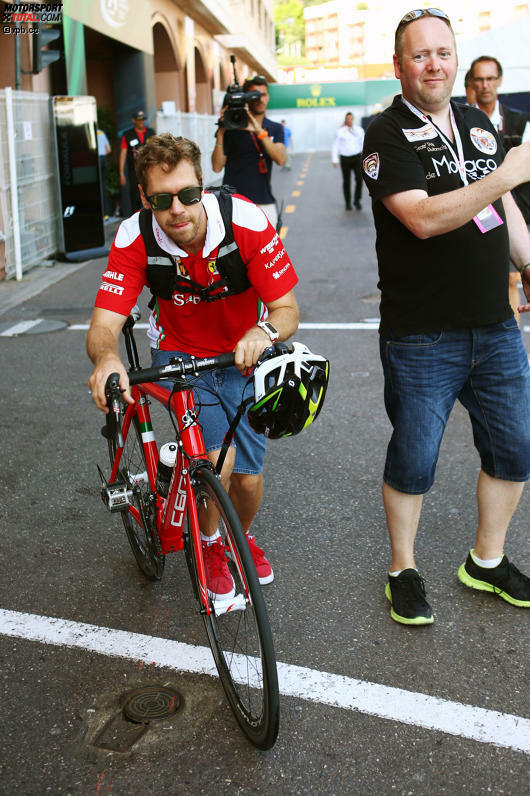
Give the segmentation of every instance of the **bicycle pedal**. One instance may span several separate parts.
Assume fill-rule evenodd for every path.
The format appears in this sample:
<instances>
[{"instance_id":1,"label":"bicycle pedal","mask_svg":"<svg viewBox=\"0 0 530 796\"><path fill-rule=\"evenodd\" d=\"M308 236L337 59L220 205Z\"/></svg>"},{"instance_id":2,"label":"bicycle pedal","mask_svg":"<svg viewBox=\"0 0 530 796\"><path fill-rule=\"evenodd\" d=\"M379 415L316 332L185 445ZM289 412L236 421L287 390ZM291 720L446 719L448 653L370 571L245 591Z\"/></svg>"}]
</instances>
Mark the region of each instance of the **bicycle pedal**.
<instances>
[{"instance_id":1,"label":"bicycle pedal","mask_svg":"<svg viewBox=\"0 0 530 796\"><path fill-rule=\"evenodd\" d=\"M247 607L247 603L243 594L239 592L234 598L222 600L217 600L213 601L213 606L215 615L218 616L236 611L245 611Z\"/></svg>"},{"instance_id":2,"label":"bicycle pedal","mask_svg":"<svg viewBox=\"0 0 530 796\"><path fill-rule=\"evenodd\" d=\"M126 483L120 482L114 482L103 487L101 491L102 500L110 512L118 512L127 511L132 504L132 497L133 493Z\"/></svg>"}]
</instances>

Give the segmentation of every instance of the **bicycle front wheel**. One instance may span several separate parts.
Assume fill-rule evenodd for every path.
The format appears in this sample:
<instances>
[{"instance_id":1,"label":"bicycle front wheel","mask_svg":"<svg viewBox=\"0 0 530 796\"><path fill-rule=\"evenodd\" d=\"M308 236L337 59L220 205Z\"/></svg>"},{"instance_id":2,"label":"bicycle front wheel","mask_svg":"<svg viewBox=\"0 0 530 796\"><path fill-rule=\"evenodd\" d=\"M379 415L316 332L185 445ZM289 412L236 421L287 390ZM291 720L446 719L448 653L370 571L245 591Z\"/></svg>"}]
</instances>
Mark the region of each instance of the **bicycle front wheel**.
<instances>
[{"instance_id":1,"label":"bicycle front wheel","mask_svg":"<svg viewBox=\"0 0 530 796\"><path fill-rule=\"evenodd\" d=\"M133 503L129 510L121 512L124 527L133 553L139 568L149 580L159 580L164 572L165 557L157 552L156 543L156 523L154 513L154 506L150 498L151 493L145 456L138 417L134 415L126 439L120 463L120 474L133 493ZM112 467L118 446L116 438L108 439L110 462Z\"/></svg>"},{"instance_id":2,"label":"bicycle front wheel","mask_svg":"<svg viewBox=\"0 0 530 796\"><path fill-rule=\"evenodd\" d=\"M276 662L270 626L255 567L237 514L227 494L215 474L209 468L199 468L193 475L193 487L200 525L207 516L210 523L215 518L221 536L227 561L235 586L235 596L231 600L215 601L210 598L210 615L203 610L203 617L209 642L224 690L236 718L243 732L254 745L261 749L270 749L276 741L279 724L279 694ZM188 533L185 538L189 553L188 559L193 562L195 585L198 581L193 547Z\"/></svg>"}]
</instances>

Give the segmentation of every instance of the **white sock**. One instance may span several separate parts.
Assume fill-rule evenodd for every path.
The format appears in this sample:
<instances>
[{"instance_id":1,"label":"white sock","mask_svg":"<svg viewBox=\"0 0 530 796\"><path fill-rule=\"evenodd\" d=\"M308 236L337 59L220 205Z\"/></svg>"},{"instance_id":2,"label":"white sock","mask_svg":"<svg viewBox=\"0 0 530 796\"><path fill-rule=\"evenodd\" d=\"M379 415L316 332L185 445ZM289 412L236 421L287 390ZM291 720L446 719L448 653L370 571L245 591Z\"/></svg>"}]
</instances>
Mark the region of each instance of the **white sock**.
<instances>
[{"instance_id":1,"label":"white sock","mask_svg":"<svg viewBox=\"0 0 530 796\"><path fill-rule=\"evenodd\" d=\"M398 570L396 571L389 571L389 575L392 577L396 577L400 575L404 570ZM410 569L414 569L414 571L418 571L414 568L407 568Z\"/></svg>"},{"instance_id":2,"label":"white sock","mask_svg":"<svg viewBox=\"0 0 530 796\"><path fill-rule=\"evenodd\" d=\"M207 543L208 544L212 544L221 536L218 528L215 533L211 536L207 536L200 532L201 540Z\"/></svg>"},{"instance_id":3,"label":"white sock","mask_svg":"<svg viewBox=\"0 0 530 796\"><path fill-rule=\"evenodd\" d=\"M494 559L484 560L480 559L475 553L473 549L469 552L471 552L471 556L473 560L479 567L484 568L494 568L498 566L501 562L503 558L503 554L499 557Z\"/></svg>"}]
</instances>

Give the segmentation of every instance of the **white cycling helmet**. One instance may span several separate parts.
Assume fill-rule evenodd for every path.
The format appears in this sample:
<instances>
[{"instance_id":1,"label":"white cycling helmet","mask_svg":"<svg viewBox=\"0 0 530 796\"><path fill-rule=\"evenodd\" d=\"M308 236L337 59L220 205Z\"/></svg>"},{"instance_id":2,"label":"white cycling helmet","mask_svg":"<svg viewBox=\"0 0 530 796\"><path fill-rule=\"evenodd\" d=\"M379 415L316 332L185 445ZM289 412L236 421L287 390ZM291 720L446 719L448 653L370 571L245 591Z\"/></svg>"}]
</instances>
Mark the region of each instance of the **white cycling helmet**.
<instances>
[{"instance_id":1,"label":"white cycling helmet","mask_svg":"<svg viewBox=\"0 0 530 796\"><path fill-rule=\"evenodd\" d=\"M296 434L306 428L316 419L323 405L329 377L329 362L325 357L312 353L303 343L295 342L290 346L280 343L275 343L274 350L266 349L265 358L259 360L254 372L254 385L255 401L248 411L249 423L254 430L270 438L279 438Z\"/></svg>"}]
</instances>

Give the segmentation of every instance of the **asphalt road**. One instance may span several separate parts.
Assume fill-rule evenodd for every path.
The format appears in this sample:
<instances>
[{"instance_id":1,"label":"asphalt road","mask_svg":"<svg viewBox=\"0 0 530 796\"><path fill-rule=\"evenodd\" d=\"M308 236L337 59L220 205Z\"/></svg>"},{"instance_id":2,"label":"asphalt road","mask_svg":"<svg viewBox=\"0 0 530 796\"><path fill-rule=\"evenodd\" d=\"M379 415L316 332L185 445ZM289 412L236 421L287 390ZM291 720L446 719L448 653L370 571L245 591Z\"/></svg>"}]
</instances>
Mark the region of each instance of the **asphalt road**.
<instances>
[{"instance_id":1,"label":"asphalt road","mask_svg":"<svg viewBox=\"0 0 530 796\"><path fill-rule=\"evenodd\" d=\"M297 291L302 323L363 324L363 328L300 329L295 337L331 359L331 382L324 410L315 425L296 438L268 443L265 499L255 524L257 538L275 567L275 582L264 588L279 662L312 670L301 696L282 695L280 737L271 752L258 752L241 736L216 678L179 671L169 665L83 648L90 624L111 644L116 631L204 646L207 640L193 606L183 556L170 557L162 583L148 584L137 569L118 518L107 514L100 499L96 463L107 464L100 419L85 386L91 368L84 352L85 332L69 327L88 322L104 261L90 262L77 269L56 265L45 278L32 274L24 287L5 284L0 291L0 344L2 367L0 502L2 514L0 608L2 696L0 746L0 792L7 794L236 794L240 793L397 794L528 794L528 757L520 747L526 725L508 717L528 717L528 615L497 598L465 589L455 576L472 543L476 518L474 490L479 467L466 414L457 406L448 425L434 487L425 502L417 545L418 560L435 614L435 624L423 629L402 628L391 620L384 590L389 554L379 486L390 427L384 412L376 332L366 321L378 316L373 223L365 193L362 212L344 212L339 177L325 154L294 157L292 171L275 171L272 182L278 198L285 198L286 245L301 278ZM124 753L98 747L98 733L111 722L119 734L121 698L132 689L151 685L173 686L183 695L183 706L172 721L154 725ZM527 490L514 518L505 552L524 570L529 571L528 522L530 499ZM1 336L11 324L38 319L59 320L68 324L53 333ZM51 628L48 619L66 620L73 631L69 642L23 637L28 627ZM351 706L325 695L327 681L366 688L366 703ZM439 705L448 710L446 730L428 727ZM20 632L6 636L6 617L19 621ZM386 686L382 709L376 706L375 685ZM160 444L167 433L163 416L155 428ZM138 333L143 360L147 362L147 344ZM489 721L489 735L473 728ZM397 710L401 697L408 705L404 715ZM523 332L526 347L530 351L530 333ZM516 728L508 738L506 720Z\"/></svg>"}]
</instances>

